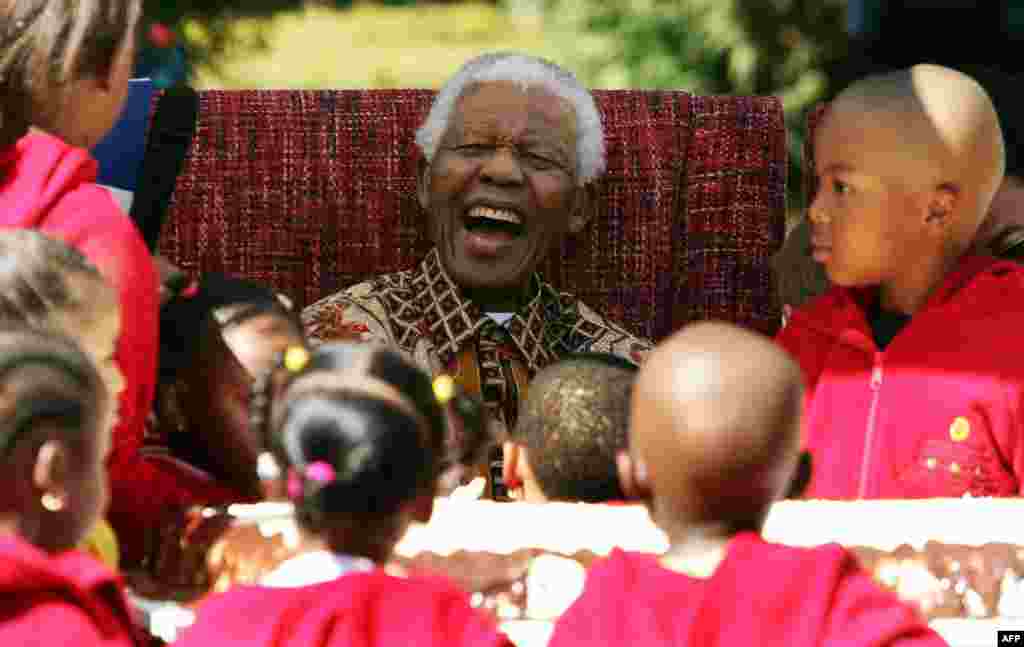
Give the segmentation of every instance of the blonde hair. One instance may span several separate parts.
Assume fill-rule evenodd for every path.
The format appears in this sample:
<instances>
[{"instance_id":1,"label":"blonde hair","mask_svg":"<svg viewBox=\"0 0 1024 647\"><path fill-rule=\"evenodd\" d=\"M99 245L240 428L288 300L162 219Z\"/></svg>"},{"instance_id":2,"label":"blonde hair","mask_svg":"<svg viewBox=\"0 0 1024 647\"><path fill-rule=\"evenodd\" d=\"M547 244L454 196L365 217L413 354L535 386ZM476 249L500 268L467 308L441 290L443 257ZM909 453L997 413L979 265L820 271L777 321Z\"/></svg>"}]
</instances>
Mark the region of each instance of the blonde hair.
<instances>
[{"instance_id":1,"label":"blonde hair","mask_svg":"<svg viewBox=\"0 0 1024 647\"><path fill-rule=\"evenodd\" d=\"M10 147L34 125L52 127L49 121L55 119L68 85L77 79L108 74L120 48L131 35L129 31L139 18L140 0L8 0L0 4L0 129L0 148Z\"/></svg>"}]
</instances>

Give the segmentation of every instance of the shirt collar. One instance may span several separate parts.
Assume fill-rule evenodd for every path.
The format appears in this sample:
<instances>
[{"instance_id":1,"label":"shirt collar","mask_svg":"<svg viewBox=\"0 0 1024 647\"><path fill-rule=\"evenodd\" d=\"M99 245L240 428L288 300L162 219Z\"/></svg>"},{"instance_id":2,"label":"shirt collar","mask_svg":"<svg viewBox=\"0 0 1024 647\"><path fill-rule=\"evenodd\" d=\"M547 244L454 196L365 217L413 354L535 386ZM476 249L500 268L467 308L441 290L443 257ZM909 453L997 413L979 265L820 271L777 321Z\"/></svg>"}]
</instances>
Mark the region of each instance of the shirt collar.
<instances>
[{"instance_id":1,"label":"shirt collar","mask_svg":"<svg viewBox=\"0 0 1024 647\"><path fill-rule=\"evenodd\" d=\"M498 325L483 313L478 305L464 295L459 287L443 269L436 247L419 264L419 271L413 281L413 289L418 291L417 304L423 315L424 329L420 332L431 337L441 357L450 357L459 351L466 342L475 338L484 325ZM560 294L536 273L530 278L532 295L504 326L514 344L524 357L531 369L537 370L556 358L546 341L550 335L549 324L560 319L562 310Z\"/></svg>"},{"instance_id":2,"label":"shirt collar","mask_svg":"<svg viewBox=\"0 0 1024 647\"><path fill-rule=\"evenodd\" d=\"M328 582L350 573L368 572L374 569L374 563L366 558L331 552L326 550L320 550L299 555L283 562L273 571L262 578L260 583L264 586L278 588L299 587Z\"/></svg>"}]
</instances>

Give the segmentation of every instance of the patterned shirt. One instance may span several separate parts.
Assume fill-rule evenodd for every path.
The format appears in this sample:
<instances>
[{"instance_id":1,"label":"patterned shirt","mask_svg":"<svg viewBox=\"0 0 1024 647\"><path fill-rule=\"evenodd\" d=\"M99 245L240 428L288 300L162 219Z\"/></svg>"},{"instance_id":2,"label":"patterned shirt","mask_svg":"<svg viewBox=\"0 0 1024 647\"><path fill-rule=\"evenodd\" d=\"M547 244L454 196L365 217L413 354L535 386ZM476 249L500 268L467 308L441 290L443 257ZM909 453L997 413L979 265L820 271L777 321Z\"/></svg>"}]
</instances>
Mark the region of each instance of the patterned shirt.
<instances>
[{"instance_id":1,"label":"patterned shirt","mask_svg":"<svg viewBox=\"0 0 1024 647\"><path fill-rule=\"evenodd\" d=\"M455 376L464 389L479 394L503 433L515 424L519 402L525 395L527 385L537 371L568 354L586 352L606 352L640 363L652 346L601 316L570 294L560 292L537 275L532 278L533 296L503 324L499 324L465 296L444 270L435 248L416 268L383 276L353 286L310 305L301 313L306 330L313 344L342 340L385 343L405 351L433 376L446 371Z\"/></svg>"}]
</instances>

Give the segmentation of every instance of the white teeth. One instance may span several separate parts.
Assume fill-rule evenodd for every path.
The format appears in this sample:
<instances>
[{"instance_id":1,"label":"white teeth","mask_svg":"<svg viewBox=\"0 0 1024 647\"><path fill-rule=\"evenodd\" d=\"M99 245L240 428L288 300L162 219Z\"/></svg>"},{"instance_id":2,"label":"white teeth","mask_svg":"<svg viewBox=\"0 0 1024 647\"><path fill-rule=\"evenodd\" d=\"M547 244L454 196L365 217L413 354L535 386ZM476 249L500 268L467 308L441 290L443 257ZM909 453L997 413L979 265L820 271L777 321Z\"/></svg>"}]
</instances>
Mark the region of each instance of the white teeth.
<instances>
[{"instance_id":1,"label":"white teeth","mask_svg":"<svg viewBox=\"0 0 1024 647\"><path fill-rule=\"evenodd\" d=\"M471 209L468 214L470 218L485 218L507 222L518 225L522 224L520 216L512 211L491 208L484 206L478 206Z\"/></svg>"}]
</instances>

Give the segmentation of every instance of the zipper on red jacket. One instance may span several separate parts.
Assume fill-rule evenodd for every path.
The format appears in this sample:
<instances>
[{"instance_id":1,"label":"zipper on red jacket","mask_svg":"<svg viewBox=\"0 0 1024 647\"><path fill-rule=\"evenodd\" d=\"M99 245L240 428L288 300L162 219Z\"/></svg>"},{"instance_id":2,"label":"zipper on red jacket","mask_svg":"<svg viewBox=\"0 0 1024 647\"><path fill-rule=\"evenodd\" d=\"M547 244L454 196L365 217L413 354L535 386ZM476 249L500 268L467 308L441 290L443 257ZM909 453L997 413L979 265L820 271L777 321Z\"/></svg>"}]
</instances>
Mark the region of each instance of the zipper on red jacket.
<instances>
[{"instance_id":1,"label":"zipper on red jacket","mask_svg":"<svg viewBox=\"0 0 1024 647\"><path fill-rule=\"evenodd\" d=\"M871 373L870 386L872 393L867 420L864 450L861 466L857 497L859 499L865 498L867 487L875 432L878 403L883 376L882 352L876 352Z\"/></svg>"}]
</instances>

